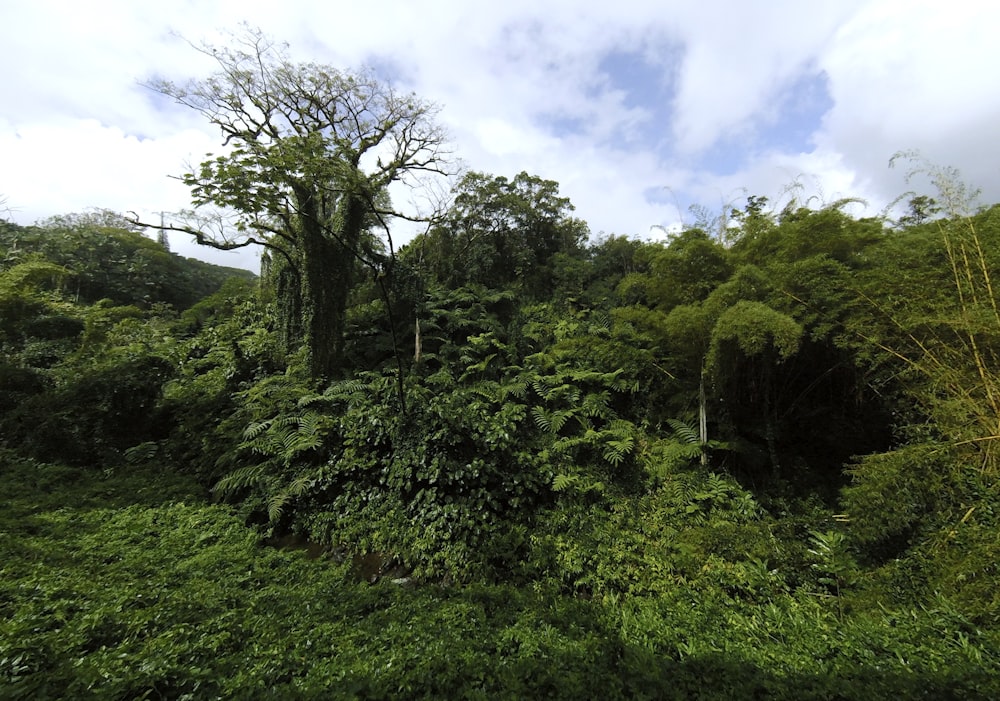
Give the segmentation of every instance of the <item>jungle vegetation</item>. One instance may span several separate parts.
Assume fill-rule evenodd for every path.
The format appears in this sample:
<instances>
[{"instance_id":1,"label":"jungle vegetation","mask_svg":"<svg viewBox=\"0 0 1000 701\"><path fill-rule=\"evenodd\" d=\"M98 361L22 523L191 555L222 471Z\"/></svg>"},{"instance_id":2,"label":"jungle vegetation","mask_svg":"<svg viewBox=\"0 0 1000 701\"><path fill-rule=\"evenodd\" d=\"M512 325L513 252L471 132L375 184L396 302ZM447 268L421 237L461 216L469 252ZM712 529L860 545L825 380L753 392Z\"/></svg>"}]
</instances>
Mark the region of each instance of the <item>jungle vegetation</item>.
<instances>
[{"instance_id":1,"label":"jungle vegetation","mask_svg":"<svg viewBox=\"0 0 1000 701\"><path fill-rule=\"evenodd\" d=\"M592 234L554 182L535 175L468 172L453 179L446 207L407 213L392 204L390 185L455 174L434 107L369 75L292 62L260 33L213 53L219 72L198 82L150 84L215 123L232 148L185 173L195 207L147 237L135 221L105 212L58 217L31 227L0 222L0 692L2 698L744 698L748 699L1000 698L1000 361L1000 206L982 206L953 171L909 160L934 187L910 195L905 216L856 217L846 201L809 206L792 197L778 207L755 195L714 221L705 218L660 242ZM260 277L182 259L168 250L167 231L222 248L259 244L268 249ZM399 218L424 222L424 231L401 246L390 235Z\"/></svg>"}]
</instances>

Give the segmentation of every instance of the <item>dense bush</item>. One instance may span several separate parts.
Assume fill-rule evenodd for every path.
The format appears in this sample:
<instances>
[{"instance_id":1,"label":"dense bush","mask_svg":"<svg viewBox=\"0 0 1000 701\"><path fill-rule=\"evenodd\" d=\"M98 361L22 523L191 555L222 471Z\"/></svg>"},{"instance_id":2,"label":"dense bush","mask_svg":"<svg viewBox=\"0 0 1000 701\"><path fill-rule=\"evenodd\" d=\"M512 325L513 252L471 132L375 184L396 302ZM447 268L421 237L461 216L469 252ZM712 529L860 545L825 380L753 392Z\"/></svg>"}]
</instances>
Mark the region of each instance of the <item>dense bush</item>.
<instances>
[{"instance_id":1,"label":"dense bush","mask_svg":"<svg viewBox=\"0 0 1000 701\"><path fill-rule=\"evenodd\" d=\"M35 394L26 398L0 419L5 442L38 459L81 465L120 460L127 448L163 437L164 427L159 423L157 408L163 385L174 369L166 360L151 356L112 364L79 376L48 392Z\"/></svg>"}]
</instances>

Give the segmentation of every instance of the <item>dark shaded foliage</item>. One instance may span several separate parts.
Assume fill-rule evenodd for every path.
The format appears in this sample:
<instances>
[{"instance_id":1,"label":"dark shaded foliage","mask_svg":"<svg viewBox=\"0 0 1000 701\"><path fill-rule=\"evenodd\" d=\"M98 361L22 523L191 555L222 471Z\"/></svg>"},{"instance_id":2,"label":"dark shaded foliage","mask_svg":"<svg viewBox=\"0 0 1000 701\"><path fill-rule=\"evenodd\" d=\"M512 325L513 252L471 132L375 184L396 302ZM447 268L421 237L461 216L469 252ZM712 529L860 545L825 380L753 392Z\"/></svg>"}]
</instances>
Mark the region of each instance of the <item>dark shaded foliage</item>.
<instances>
[{"instance_id":1,"label":"dark shaded foliage","mask_svg":"<svg viewBox=\"0 0 1000 701\"><path fill-rule=\"evenodd\" d=\"M91 465L103 462L118 462L127 448L164 437L168 428L161 423L158 404L164 382L173 374L173 368L166 360L152 356L113 364L91 371L50 391L32 393L0 418L0 431L4 443L40 460L60 462L76 465Z\"/></svg>"}]
</instances>

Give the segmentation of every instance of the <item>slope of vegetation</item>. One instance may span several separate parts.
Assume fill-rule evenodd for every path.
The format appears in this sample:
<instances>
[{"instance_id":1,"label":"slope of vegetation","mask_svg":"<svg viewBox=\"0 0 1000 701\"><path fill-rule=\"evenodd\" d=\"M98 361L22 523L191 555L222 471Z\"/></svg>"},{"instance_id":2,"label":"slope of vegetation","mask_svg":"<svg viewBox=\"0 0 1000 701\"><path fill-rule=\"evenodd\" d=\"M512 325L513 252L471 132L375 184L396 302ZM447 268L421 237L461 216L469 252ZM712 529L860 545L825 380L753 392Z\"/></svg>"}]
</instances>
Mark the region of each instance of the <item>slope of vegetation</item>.
<instances>
[{"instance_id":1,"label":"slope of vegetation","mask_svg":"<svg viewBox=\"0 0 1000 701\"><path fill-rule=\"evenodd\" d=\"M998 435L1000 431L1000 313L993 275L1000 267L1000 207L978 208L949 171L930 169L937 200L915 196L903 221L852 217L842 202L815 209L752 197L719 228L703 222L657 244L615 237L593 241L556 183L523 172L511 178L469 172L456 185L450 207L402 249L380 235L396 212L385 189L409 168L437 167L439 130L409 130L433 114L373 80L291 64L254 33L250 48L215 54L224 69L257 58L295 95L295 76L358 118L323 130L280 111L239 116L208 110L220 82L158 89L210 115L239 148L185 177L198 204L235 209L242 227L230 238L212 240L195 219L169 225L222 248L261 240L269 249L259 281L188 265L117 218L68 216L34 229L0 225L0 696L16 698L1000 698ZM383 138L396 146L397 159L372 176L357 164Z\"/></svg>"}]
</instances>

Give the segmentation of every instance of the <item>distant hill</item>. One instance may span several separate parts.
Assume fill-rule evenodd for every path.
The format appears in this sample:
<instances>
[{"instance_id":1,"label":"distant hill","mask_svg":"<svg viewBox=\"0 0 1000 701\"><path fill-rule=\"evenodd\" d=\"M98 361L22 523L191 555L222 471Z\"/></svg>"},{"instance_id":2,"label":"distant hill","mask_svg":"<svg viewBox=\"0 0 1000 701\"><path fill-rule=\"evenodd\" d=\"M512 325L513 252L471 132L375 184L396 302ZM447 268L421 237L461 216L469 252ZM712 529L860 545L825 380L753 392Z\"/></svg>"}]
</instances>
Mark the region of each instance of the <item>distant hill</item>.
<instances>
[{"instance_id":1,"label":"distant hill","mask_svg":"<svg viewBox=\"0 0 1000 701\"><path fill-rule=\"evenodd\" d=\"M43 258L68 269L72 273L66 284L66 291L82 303L92 303L106 298L118 305L150 306L157 303L168 303L178 310L185 310L215 292L231 277L252 281L258 276L246 270L216 265L172 253L166 246L116 222L103 221L88 216L71 215L52 219L40 226L23 226L8 222L0 222L0 270L34 258Z\"/></svg>"}]
</instances>

